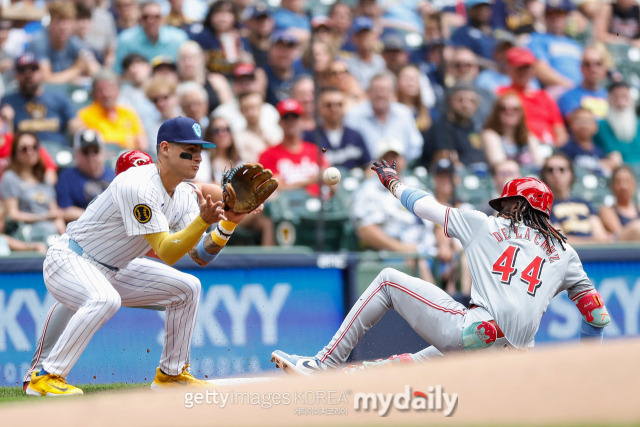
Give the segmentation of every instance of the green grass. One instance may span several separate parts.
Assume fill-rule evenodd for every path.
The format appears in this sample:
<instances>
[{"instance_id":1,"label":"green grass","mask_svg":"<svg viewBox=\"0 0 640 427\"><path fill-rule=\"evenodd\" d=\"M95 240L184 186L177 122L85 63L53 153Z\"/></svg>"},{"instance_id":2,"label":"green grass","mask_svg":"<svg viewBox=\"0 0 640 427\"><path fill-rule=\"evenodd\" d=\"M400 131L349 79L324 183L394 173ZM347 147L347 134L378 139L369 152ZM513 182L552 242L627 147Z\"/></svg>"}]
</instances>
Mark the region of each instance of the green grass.
<instances>
[{"instance_id":1,"label":"green grass","mask_svg":"<svg viewBox=\"0 0 640 427\"><path fill-rule=\"evenodd\" d=\"M83 391L87 395L123 390L136 389L146 389L150 387L149 383L116 383L112 384L94 384L78 385ZM0 405L5 403L22 401L37 400L34 397L25 395L21 386L15 387L0 387Z\"/></svg>"}]
</instances>

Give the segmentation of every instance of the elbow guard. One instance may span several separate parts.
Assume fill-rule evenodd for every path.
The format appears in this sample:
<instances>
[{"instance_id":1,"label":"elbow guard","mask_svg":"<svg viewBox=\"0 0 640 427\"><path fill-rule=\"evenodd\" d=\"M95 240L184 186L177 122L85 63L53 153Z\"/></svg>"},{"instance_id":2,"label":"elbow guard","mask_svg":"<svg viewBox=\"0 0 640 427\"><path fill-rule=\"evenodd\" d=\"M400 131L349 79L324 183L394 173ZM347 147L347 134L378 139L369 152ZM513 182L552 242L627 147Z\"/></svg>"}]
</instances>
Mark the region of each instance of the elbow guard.
<instances>
[{"instance_id":1,"label":"elbow guard","mask_svg":"<svg viewBox=\"0 0 640 427\"><path fill-rule=\"evenodd\" d=\"M594 290L579 299L576 303L576 305L583 317L583 318L589 325L601 328L607 326L610 322L610 317L601 296L598 291Z\"/></svg>"}]
</instances>

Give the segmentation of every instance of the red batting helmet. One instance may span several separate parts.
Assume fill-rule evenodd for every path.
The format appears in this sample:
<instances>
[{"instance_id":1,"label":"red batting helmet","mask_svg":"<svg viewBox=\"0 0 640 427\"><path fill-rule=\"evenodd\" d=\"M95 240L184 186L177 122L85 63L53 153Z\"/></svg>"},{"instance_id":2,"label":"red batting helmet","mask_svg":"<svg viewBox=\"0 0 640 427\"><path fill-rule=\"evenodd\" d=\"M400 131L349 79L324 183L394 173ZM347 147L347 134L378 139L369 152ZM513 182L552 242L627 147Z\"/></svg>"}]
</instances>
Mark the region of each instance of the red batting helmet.
<instances>
[{"instance_id":1,"label":"red batting helmet","mask_svg":"<svg viewBox=\"0 0 640 427\"><path fill-rule=\"evenodd\" d=\"M490 206L497 211L501 211L501 200L510 197L523 197L531 207L543 213L549 218L553 202L553 194L547 185L536 178L529 177L513 179L507 182L504 187L500 197L489 201Z\"/></svg>"},{"instance_id":2,"label":"red batting helmet","mask_svg":"<svg viewBox=\"0 0 640 427\"><path fill-rule=\"evenodd\" d=\"M134 150L125 152L119 156L116 162L115 169L116 176L132 167L135 167L153 163L153 159L147 154L141 151Z\"/></svg>"}]
</instances>

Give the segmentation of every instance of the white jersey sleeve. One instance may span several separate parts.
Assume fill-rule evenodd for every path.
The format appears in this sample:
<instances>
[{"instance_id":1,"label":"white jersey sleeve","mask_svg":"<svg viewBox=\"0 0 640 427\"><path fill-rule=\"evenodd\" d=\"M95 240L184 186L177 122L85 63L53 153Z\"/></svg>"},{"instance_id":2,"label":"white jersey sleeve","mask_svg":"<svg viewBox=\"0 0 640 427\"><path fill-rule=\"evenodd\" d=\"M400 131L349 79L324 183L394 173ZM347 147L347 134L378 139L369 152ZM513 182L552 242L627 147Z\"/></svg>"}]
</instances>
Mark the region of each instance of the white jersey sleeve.
<instances>
[{"instance_id":1,"label":"white jersey sleeve","mask_svg":"<svg viewBox=\"0 0 640 427\"><path fill-rule=\"evenodd\" d=\"M176 205L183 207L184 211L178 218L177 222L170 224L171 231L176 232L186 228L200 213L198 196L195 191L196 185L186 181L178 186L174 195L174 199L179 198L184 200L176 201Z\"/></svg>"},{"instance_id":2,"label":"white jersey sleeve","mask_svg":"<svg viewBox=\"0 0 640 427\"><path fill-rule=\"evenodd\" d=\"M112 192L115 204L120 211L123 221L126 234L131 236L158 233L160 232L169 231L169 223L162 210L164 203L164 196L159 192L163 187L154 185L150 182L140 182L136 180L126 179L114 181L114 187Z\"/></svg>"}]
</instances>

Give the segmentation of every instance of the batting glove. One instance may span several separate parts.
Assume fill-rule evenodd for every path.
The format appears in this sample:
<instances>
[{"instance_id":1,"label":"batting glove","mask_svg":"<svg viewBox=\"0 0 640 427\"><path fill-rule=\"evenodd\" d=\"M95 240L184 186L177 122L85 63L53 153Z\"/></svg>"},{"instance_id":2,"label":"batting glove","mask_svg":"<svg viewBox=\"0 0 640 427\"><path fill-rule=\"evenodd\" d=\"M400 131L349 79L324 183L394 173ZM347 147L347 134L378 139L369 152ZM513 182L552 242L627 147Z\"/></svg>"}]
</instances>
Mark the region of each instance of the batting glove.
<instances>
[{"instance_id":1,"label":"batting glove","mask_svg":"<svg viewBox=\"0 0 640 427\"><path fill-rule=\"evenodd\" d=\"M376 172L382 184L390 191L395 195L394 191L398 184L401 182L397 174L396 165L395 159L390 166L385 160L381 160L380 162L374 161L371 169Z\"/></svg>"}]
</instances>

